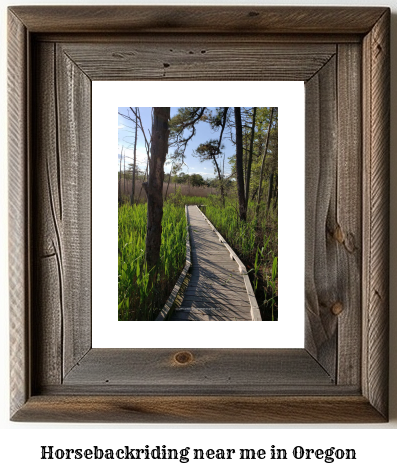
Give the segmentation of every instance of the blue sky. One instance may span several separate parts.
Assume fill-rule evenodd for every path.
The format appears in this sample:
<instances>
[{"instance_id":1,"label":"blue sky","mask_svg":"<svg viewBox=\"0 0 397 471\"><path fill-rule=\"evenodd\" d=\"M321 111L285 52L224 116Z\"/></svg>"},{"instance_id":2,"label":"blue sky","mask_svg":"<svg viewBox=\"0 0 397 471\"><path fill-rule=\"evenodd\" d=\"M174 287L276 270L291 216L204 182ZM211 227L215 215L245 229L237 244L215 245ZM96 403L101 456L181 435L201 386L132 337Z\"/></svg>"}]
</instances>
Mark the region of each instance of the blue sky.
<instances>
[{"instance_id":1,"label":"blue sky","mask_svg":"<svg viewBox=\"0 0 397 471\"><path fill-rule=\"evenodd\" d=\"M219 132L213 132L208 123L200 122L196 129L196 134L187 147L185 163L181 171L190 174L196 173L200 174L205 178L211 178L215 177L213 165L210 161L202 162L197 158L193 157L192 153L200 144L210 139L217 139L219 136ZM134 129L132 129L133 123L118 114L118 154L120 155L123 146L127 157L133 157L134 137ZM145 147L142 135L138 130L137 155L138 167L145 171L147 160ZM225 157L225 176L230 174L230 165L227 158L231 156L235 153L235 148L225 134L223 140ZM143 125L147 137L149 140L149 132L151 129L151 107L140 107L140 112ZM171 107L171 117L178 113L178 107ZM169 172L171 167L171 163L166 163L165 168L165 172ZM119 111L124 114L127 114L127 108L120 107ZM169 148L169 153L173 154L173 148ZM128 163L133 161L127 158ZM215 108L208 108L213 110Z\"/></svg>"}]
</instances>

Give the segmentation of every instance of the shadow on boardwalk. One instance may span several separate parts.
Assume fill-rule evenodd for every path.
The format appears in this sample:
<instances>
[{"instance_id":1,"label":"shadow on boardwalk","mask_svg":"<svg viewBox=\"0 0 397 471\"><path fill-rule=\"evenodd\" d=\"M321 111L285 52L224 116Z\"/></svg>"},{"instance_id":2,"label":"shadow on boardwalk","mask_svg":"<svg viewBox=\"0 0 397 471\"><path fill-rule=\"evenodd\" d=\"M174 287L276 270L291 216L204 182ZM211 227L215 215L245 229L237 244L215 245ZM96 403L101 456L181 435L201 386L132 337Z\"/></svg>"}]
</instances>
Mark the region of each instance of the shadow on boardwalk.
<instances>
[{"instance_id":1,"label":"shadow on boardwalk","mask_svg":"<svg viewBox=\"0 0 397 471\"><path fill-rule=\"evenodd\" d=\"M176 308L171 316L170 321L252 321L253 318L250 299L243 276L236 261L231 258L228 250L204 218L197 206L189 206L187 210L188 214L191 245L192 265L189 283L184 292L184 296L180 306Z\"/></svg>"}]
</instances>

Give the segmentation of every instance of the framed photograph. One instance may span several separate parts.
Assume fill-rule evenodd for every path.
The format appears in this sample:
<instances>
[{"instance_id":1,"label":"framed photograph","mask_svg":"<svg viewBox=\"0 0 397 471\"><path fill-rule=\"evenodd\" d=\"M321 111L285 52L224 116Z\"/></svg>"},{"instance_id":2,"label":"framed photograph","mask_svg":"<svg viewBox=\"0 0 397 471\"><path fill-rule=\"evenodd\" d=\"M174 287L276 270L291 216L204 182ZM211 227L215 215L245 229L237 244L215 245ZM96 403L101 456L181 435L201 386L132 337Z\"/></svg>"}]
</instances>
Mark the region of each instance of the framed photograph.
<instances>
[{"instance_id":1,"label":"framed photograph","mask_svg":"<svg viewBox=\"0 0 397 471\"><path fill-rule=\"evenodd\" d=\"M389 8L377 7L255 7L96 6L18 7L8 8L8 61L9 181L11 420L45 422L243 423L372 423L388 421L388 288L389 252ZM96 254L93 260L94 220L94 122L102 108L92 100L96 82L131 82L136 94L141 81L160 89L165 83L235 82L238 96L255 85L281 81L304 83L304 213L299 219L304 225L304 242L298 237L299 229L289 230L288 241L305 255L301 269L282 257L284 269L305 280L297 291L293 278L282 299L289 298L288 315L305 318L303 347L272 346L260 337L253 342L258 324L236 322L244 343L198 345L181 333L172 344L159 347L133 328L137 323L116 321L119 326L132 326L130 347L96 347L93 343L94 306L102 305L93 289L93 280L102 270ZM190 106L190 103L138 103L133 97L115 105L115 124L118 106ZM280 106L276 103L194 102L211 106ZM214 330L218 337L225 337L225 322L193 325ZM151 322L153 330L174 324ZM260 329L282 323L261 322Z\"/></svg>"},{"instance_id":2,"label":"framed photograph","mask_svg":"<svg viewBox=\"0 0 397 471\"><path fill-rule=\"evenodd\" d=\"M92 300L92 347L97 348L171 348L183 338L189 348L292 348L304 347L304 312L295 313L294 306L304 300L304 81L253 81L248 90L244 81L95 81L92 87ZM146 179L149 143L144 138L150 135L152 106L116 107L132 99L136 105L163 104L193 105L202 102L220 105L215 107L170 107L170 140L163 184L164 224L161 265L168 261L169 284L146 283L147 265L144 257L146 224L137 222L146 217L144 205L148 199L141 183ZM241 104L242 99L247 104L275 104L279 106L242 106L242 127L247 149L243 154L243 170L248 166L251 135L253 144L250 179L245 188L248 194L246 223L242 223L236 209L238 202L236 179L235 109L221 104ZM249 323L177 323L123 322L127 320L169 320L186 319L251 321L256 320L276 320L253 328ZM200 116L193 130L186 129L180 143L173 143L173 123L183 113ZM186 264L183 249L186 244L184 203L190 220ZM221 148L218 153L220 130L215 120L226 116ZM232 97L236 89L244 89L243 97ZM137 163L135 176L127 168ZM179 234L179 243L166 244ZM268 191L273 177L273 199ZM259 183L262 183L261 197L257 198ZM296 244L289 243L292 231ZM179 266L174 270L172 264L179 259ZM103 250L117 245L120 250ZM134 207L130 202L134 186ZM278 264L277 252L284 253ZM268 292L264 291L265 281L269 286ZM116 160L115 142L119 147ZM261 224L253 223L256 216ZM208 147L214 156L206 153Z\"/></svg>"}]
</instances>

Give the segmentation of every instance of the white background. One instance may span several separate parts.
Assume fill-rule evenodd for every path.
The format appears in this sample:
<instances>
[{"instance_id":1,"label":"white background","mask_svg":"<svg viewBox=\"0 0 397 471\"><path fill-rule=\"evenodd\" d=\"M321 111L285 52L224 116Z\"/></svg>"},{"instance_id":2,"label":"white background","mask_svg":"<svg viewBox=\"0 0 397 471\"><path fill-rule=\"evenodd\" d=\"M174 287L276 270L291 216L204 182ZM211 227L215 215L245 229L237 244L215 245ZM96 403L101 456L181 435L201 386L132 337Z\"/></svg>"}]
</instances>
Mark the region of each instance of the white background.
<instances>
[{"instance_id":1,"label":"white background","mask_svg":"<svg viewBox=\"0 0 397 471\"><path fill-rule=\"evenodd\" d=\"M27 467L32 470L47 469L70 469L72 463L68 461L40 461L39 456L41 445L52 445L59 448L100 446L105 447L160 445L179 448L187 446L194 448L268 448L272 445L289 450L297 445L313 448L327 448L334 446L341 448L356 448L359 457L355 462L345 461L326 464L321 461L262 461L257 460L243 463L234 459L232 468L267 469L323 469L362 470L366 467L389 470L395 467L395 445L397 441L397 285L397 170L396 157L397 147L397 78L396 74L397 56L397 0L361 0L356 2L343 0L334 3L323 0L300 3L305 5L379 5L392 7L391 134L391 272L390 309L391 315L390 388L390 423L382 425L341 425L313 426L308 425L284 426L259 425L255 426L223 426L119 425L91 424L83 425L45 424L17 424L8 422L8 326L7 245L7 209L6 196L7 192L6 133L6 7L12 4L62 4L55 0L48 2L22 0L13 3L1 0L0 16L1 54L1 97L1 138L0 179L1 209L0 320L0 379L1 383L0 400L0 465L6 470ZM153 461L107 463L103 461L76 461L72 464L78 469L151 469L174 470L181 466L197 469L204 467L202 462L181 463ZM204 466L209 469L230 469L231 464L227 462L205 461ZM262 5L267 2L249 2L217 1L221 5ZM293 2L272 0L271 4L287 5ZM86 4L109 4L110 0L102 2L90 2L86 0ZM197 1L193 4L215 4L215 2ZM82 1L70 1L64 4L82 4ZM151 2L141 0L138 4L148 4ZM171 3L157 1L156 5ZM189 4L182 2L171 2L175 4Z\"/></svg>"},{"instance_id":2,"label":"white background","mask_svg":"<svg viewBox=\"0 0 397 471\"><path fill-rule=\"evenodd\" d=\"M248 88L238 82L219 81L215 82L106 82L98 81L92 83L93 99L93 108L92 221L93 340L92 347L98 348L187 348L302 348L304 343L304 82L252 82ZM279 232L278 236L279 260L279 321L271 323L231 322L117 322L117 316L117 223L117 170L115 164L115 157L117 153L117 106L151 106L156 105L197 106L201 103L210 106L277 106L279 123ZM244 98L235 97L235 91L244 87ZM193 99L191 92L192 86L195 91ZM294 195L292 203L290 195Z\"/></svg>"}]
</instances>

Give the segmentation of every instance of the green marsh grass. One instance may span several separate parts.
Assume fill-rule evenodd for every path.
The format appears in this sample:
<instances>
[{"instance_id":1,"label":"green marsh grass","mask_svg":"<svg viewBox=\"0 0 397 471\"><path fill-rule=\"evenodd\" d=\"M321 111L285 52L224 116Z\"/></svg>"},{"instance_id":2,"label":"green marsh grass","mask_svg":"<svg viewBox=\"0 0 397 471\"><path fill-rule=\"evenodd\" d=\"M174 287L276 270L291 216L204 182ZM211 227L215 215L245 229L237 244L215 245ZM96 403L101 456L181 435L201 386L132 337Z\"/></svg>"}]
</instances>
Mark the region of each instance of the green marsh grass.
<instances>
[{"instance_id":1,"label":"green marsh grass","mask_svg":"<svg viewBox=\"0 0 397 471\"><path fill-rule=\"evenodd\" d=\"M186 220L184 207L167 202L164 206L162 226L162 237L159 263L149 271L146 264L144 255L147 217L147 205L143 204L131 206L127 204L120 207L118 214L118 318L123 321L148 320L154 320L164 305L184 266L186 258Z\"/></svg>"}]
</instances>

